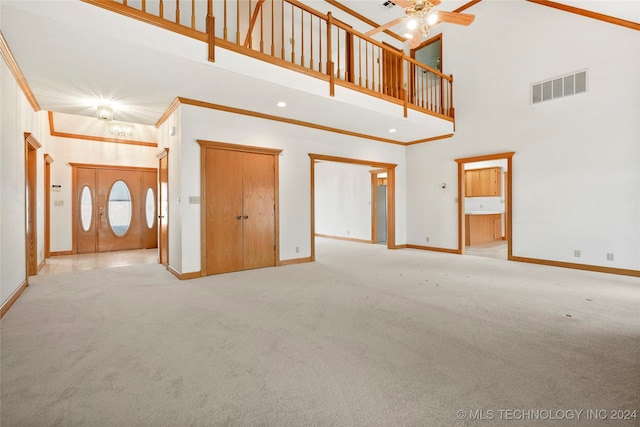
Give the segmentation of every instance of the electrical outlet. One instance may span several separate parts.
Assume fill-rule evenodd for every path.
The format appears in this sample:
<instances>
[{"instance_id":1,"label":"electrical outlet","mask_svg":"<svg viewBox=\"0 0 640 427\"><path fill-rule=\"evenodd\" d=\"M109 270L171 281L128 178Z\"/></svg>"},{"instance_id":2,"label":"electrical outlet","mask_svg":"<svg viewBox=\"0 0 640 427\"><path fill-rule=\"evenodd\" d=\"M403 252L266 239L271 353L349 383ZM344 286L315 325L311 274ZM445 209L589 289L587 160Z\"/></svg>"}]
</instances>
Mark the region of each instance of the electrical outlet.
<instances>
[{"instance_id":1,"label":"electrical outlet","mask_svg":"<svg viewBox=\"0 0 640 427\"><path fill-rule=\"evenodd\" d=\"M426 237L426 241L427 243L430 242L430 238L428 237Z\"/></svg>"},{"instance_id":2,"label":"electrical outlet","mask_svg":"<svg viewBox=\"0 0 640 427\"><path fill-rule=\"evenodd\" d=\"M612 253L607 253L607 260L610 261L614 261L614 254Z\"/></svg>"},{"instance_id":3,"label":"electrical outlet","mask_svg":"<svg viewBox=\"0 0 640 427\"><path fill-rule=\"evenodd\" d=\"M576 249L575 251L574 249L574 257L581 257L581 251Z\"/></svg>"},{"instance_id":4,"label":"electrical outlet","mask_svg":"<svg viewBox=\"0 0 640 427\"><path fill-rule=\"evenodd\" d=\"M54 206L64 206L64 200L54 200Z\"/></svg>"},{"instance_id":5,"label":"electrical outlet","mask_svg":"<svg viewBox=\"0 0 640 427\"><path fill-rule=\"evenodd\" d=\"M200 197L198 196L189 196L189 204L200 204Z\"/></svg>"}]
</instances>

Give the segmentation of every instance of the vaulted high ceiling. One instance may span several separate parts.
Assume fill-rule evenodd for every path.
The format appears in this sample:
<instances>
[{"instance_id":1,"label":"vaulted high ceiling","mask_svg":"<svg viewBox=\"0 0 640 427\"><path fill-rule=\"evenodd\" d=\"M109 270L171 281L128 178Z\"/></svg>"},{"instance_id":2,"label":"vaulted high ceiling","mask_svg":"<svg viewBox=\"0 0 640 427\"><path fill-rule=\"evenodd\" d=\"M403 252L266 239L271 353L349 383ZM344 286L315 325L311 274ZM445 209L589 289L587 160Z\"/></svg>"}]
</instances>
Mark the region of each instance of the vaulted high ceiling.
<instances>
[{"instance_id":1,"label":"vaulted high ceiling","mask_svg":"<svg viewBox=\"0 0 640 427\"><path fill-rule=\"evenodd\" d=\"M232 53L219 55L215 64L206 60L206 44L79 1L20 1L2 0L1 7L2 33L18 65L41 108L50 111L95 117L95 98L111 99L121 105L118 120L151 125L156 123L176 97L183 97L230 107L317 124L339 130L388 139L391 127L398 130L393 139L404 143L453 133L453 126L450 122L412 111L404 118L402 107L344 89L333 99L317 79ZM304 1L319 12L331 11L339 19L364 33L405 13L399 6L384 7L385 0L349 0L338 3L334 0L320 1ZM444 0L438 9L450 11L470 6L465 12L474 13L473 1ZM604 14L610 12L607 2L563 1ZM400 48L403 44L393 35L381 33L375 37ZM283 99L289 104L285 110L274 105ZM632 2L627 2L632 16ZM390 28L397 33L403 28Z\"/></svg>"}]
</instances>

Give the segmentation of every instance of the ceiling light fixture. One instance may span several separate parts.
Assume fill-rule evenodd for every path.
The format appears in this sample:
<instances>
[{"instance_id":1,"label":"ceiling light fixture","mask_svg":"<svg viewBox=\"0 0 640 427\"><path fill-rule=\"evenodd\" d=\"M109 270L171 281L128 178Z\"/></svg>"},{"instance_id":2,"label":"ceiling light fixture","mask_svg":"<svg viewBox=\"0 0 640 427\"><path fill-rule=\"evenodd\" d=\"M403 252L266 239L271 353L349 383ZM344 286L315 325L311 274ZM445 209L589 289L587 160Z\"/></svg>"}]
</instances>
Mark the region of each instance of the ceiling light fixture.
<instances>
[{"instance_id":1,"label":"ceiling light fixture","mask_svg":"<svg viewBox=\"0 0 640 427\"><path fill-rule=\"evenodd\" d=\"M389 130L390 133L395 133L396 131L396 129L394 128L392 128L390 129Z\"/></svg>"},{"instance_id":2,"label":"ceiling light fixture","mask_svg":"<svg viewBox=\"0 0 640 427\"><path fill-rule=\"evenodd\" d=\"M287 103L286 105L286 102L282 101L279 101L276 105L281 108L286 107Z\"/></svg>"},{"instance_id":3,"label":"ceiling light fixture","mask_svg":"<svg viewBox=\"0 0 640 427\"><path fill-rule=\"evenodd\" d=\"M108 105L104 104L97 106L97 118L101 120L113 120L113 114L114 112L112 107Z\"/></svg>"}]
</instances>

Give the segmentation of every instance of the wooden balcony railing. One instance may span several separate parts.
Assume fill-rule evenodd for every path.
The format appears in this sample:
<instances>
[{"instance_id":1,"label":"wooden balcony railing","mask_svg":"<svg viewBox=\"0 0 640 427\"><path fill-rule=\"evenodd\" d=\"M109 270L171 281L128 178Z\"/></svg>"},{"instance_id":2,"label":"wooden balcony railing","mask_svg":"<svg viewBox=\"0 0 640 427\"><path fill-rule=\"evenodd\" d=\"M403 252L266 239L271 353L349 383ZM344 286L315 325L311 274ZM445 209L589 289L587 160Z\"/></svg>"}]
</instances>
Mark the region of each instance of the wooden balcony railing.
<instances>
[{"instance_id":1,"label":"wooden balcony railing","mask_svg":"<svg viewBox=\"0 0 640 427\"><path fill-rule=\"evenodd\" d=\"M409 108L450 120L454 119L453 92L453 78L416 61L401 51L368 37L335 18L329 13L325 15L295 0L81 0L209 43L209 57L214 60L215 45L232 50L328 81L330 94L334 95L336 85L360 91L402 105L405 117Z\"/></svg>"}]
</instances>

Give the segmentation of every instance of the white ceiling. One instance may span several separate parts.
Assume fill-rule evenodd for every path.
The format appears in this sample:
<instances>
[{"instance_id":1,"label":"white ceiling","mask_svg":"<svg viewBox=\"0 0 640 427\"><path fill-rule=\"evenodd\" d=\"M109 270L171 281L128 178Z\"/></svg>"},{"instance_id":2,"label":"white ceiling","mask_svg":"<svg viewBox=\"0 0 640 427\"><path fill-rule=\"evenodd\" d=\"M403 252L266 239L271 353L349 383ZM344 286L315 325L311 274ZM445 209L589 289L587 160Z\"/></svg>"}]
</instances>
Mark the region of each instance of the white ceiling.
<instances>
[{"instance_id":1,"label":"white ceiling","mask_svg":"<svg viewBox=\"0 0 640 427\"><path fill-rule=\"evenodd\" d=\"M216 63L207 62L207 44L79 1L23 1L1 0L2 33L42 110L95 117L97 97L117 104L116 119L129 122L151 125L155 124L176 98L181 97L309 122L338 129L406 142L452 133L452 126L450 122L412 111L404 119L402 107L358 92L337 87L335 97L330 97L328 84L324 81L228 51L216 49ZM278 100L285 100L288 105L284 110L274 106ZM389 128L398 129L396 133L390 135ZM314 6L329 4L315 1Z\"/></svg>"},{"instance_id":2,"label":"white ceiling","mask_svg":"<svg viewBox=\"0 0 640 427\"><path fill-rule=\"evenodd\" d=\"M215 64L206 60L207 48L205 43L75 0L1 0L0 5L0 20L4 37L41 108L49 111L94 117L96 98L102 98L117 103L116 119L136 123L154 125L177 96L314 123L338 129L406 142L452 133L452 123L409 110L409 117L404 118L402 107L355 91L337 87L335 97L330 97L327 83L319 79L218 48ZM383 8L381 0L342 0L342 4L379 24L403 15L403 10L397 6L390 9ZM307 4L321 12L329 11L361 32L371 30L370 26L335 8L325 1L307 0ZM466 3L465 1L445 0L438 9L451 11ZM399 41L380 33L379 39L398 45ZM274 105L282 99L288 103L287 109L279 109ZM391 127L399 130L392 135L388 131Z\"/></svg>"}]
</instances>

